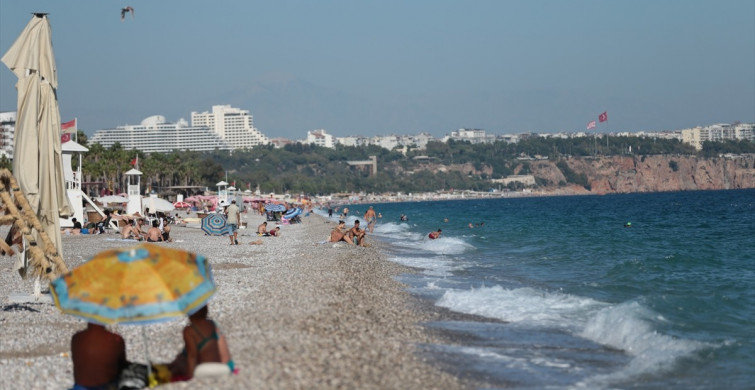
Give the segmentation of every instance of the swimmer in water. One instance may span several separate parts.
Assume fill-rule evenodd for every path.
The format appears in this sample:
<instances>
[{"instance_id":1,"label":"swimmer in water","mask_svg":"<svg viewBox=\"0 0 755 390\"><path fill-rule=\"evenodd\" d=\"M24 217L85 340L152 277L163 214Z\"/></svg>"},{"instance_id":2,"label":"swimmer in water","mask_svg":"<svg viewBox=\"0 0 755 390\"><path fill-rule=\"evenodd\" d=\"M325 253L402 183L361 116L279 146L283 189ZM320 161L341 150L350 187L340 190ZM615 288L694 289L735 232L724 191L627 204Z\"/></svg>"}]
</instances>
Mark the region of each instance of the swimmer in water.
<instances>
[{"instance_id":1,"label":"swimmer in water","mask_svg":"<svg viewBox=\"0 0 755 390\"><path fill-rule=\"evenodd\" d=\"M431 239L436 239L440 237L442 233L442 231L443 230L439 229L437 231L429 233L428 236Z\"/></svg>"}]
</instances>

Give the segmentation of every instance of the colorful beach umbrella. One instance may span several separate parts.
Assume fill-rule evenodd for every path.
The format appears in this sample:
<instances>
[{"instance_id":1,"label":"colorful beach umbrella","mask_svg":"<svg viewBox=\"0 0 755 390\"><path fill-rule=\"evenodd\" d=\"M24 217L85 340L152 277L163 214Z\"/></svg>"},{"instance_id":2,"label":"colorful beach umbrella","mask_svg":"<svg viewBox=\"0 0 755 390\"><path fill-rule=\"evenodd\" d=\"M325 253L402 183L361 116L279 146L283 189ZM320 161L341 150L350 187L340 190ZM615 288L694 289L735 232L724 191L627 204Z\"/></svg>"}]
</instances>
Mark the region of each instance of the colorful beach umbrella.
<instances>
[{"instance_id":1,"label":"colorful beach umbrella","mask_svg":"<svg viewBox=\"0 0 755 390\"><path fill-rule=\"evenodd\" d=\"M223 214L215 213L211 213L202 219L201 224L201 229L208 235L222 235L229 234L228 228L229 228L226 224L226 219Z\"/></svg>"},{"instance_id":2,"label":"colorful beach umbrella","mask_svg":"<svg viewBox=\"0 0 755 390\"><path fill-rule=\"evenodd\" d=\"M57 307L65 313L81 317L90 322L102 324L141 324L171 319L190 314L202 307L216 290L208 260L203 256L186 251L168 248L153 244L143 244L132 247L102 251L90 260L55 280L51 284L51 292Z\"/></svg>"},{"instance_id":3,"label":"colorful beach umbrella","mask_svg":"<svg viewBox=\"0 0 755 390\"><path fill-rule=\"evenodd\" d=\"M265 205L265 209L266 211L275 212L282 212L286 211L286 207L282 204L270 203Z\"/></svg>"}]
</instances>

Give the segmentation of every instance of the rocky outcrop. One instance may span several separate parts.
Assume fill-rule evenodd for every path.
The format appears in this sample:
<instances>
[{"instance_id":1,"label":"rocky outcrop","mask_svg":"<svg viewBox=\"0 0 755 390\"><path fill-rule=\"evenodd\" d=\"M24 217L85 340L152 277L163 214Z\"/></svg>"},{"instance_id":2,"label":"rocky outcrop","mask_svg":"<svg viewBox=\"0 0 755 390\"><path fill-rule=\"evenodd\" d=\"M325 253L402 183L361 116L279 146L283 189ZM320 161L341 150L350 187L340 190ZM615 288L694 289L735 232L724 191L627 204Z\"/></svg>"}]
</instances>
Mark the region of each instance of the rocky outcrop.
<instances>
[{"instance_id":1,"label":"rocky outcrop","mask_svg":"<svg viewBox=\"0 0 755 390\"><path fill-rule=\"evenodd\" d=\"M655 155L657 156L621 156L590 158L572 158L565 160L570 169L578 174L583 173L587 176L589 184L589 192L601 194L610 193L651 192L697 190L711 190L755 188L755 155L748 155L722 158L703 158L692 156ZM548 183L548 187L553 188L568 182L554 161L539 161L531 165L532 174Z\"/></svg>"}]
</instances>

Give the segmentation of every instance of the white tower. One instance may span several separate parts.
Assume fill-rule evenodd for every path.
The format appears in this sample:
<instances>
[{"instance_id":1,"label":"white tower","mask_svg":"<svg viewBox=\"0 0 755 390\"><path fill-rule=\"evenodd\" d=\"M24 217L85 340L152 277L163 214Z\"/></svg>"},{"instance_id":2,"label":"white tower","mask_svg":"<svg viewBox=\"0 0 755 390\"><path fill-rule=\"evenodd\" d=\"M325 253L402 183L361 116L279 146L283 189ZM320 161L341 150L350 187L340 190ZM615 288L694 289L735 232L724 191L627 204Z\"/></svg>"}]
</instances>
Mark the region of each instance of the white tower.
<instances>
[{"instance_id":1,"label":"white tower","mask_svg":"<svg viewBox=\"0 0 755 390\"><path fill-rule=\"evenodd\" d=\"M84 223L84 218L83 193L81 190L82 164L82 153L87 152L89 149L73 141L68 141L61 145L64 175L68 198L73 208L73 214L68 218L60 218L60 227L73 227L73 223L72 219L75 218L79 222ZM78 165L75 171L72 168L72 158L74 153L78 153Z\"/></svg>"},{"instance_id":2,"label":"white tower","mask_svg":"<svg viewBox=\"0 0 755 390\"><path fill-rule=\"evenodd\" d=\"M127 175L128 185L127 183L129 201L127 205L126 214L142 213L142 200L140 192L140 178L143 173L136 169L132 169L125 173L126 177Z\"/></svg>"}]
</instances>

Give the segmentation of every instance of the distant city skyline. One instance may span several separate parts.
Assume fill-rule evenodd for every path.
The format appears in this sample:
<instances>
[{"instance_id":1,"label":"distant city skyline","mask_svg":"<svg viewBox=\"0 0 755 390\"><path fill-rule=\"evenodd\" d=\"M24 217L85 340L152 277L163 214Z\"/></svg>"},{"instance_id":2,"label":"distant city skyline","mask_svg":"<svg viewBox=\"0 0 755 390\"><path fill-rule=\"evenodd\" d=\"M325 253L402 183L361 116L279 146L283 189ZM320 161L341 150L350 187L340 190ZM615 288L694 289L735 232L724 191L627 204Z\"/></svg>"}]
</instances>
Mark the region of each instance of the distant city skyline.
<instances>
[{"instance_id":1,"label":"distant city skyline","mask_svg":"<svg viewBox=\"0 0 755 390\"><path fill-rule=\"evenodd\" d=\"M335 136L431 133L438 138L460 128L479 128L495 134L531 132L582 131L605 110L609 121L597 125L598 132L675 130L718 123L755 122L755 2L750 0L605 2L596 0L556 1L414 1L346 2L333 0L265 2L228 1L217 4L198 1L129 1L136 14L120 21L120 4L90 0L68 3L47 0L28 2L0 0L0 54L4 54L31 18L31 12L49 12L60 85L58 93L63 121L78 118L79 128L91 135L97 130L138 123L151 115L162 115L172 122L225 103L250 112L258 129L269 137L302 138L309 130L324 129ZM15 76L3 65L0 71L0 111L16 111Z\"/></svg>"}]
</instances>

